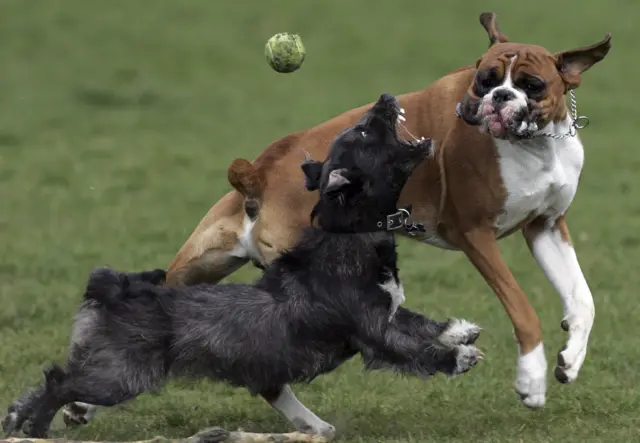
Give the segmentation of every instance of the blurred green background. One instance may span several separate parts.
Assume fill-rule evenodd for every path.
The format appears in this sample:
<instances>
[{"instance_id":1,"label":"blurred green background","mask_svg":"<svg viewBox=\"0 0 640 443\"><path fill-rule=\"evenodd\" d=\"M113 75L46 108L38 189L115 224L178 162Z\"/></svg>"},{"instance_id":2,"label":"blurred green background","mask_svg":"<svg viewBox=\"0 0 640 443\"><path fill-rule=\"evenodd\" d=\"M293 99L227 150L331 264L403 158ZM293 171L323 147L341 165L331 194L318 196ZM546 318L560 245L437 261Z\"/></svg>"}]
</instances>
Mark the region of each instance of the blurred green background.
<instances>
[{"instance_id":1,"label":"blurred green background","mask_svg":"<svg viewBox=\"0 0 640 443\"><path fill-rule=\"evenodd\" d=\"M342 441L529 442L639 442L638 343L640 307L636 267L640 254L640 204L637 173L640 161L636 138L640 73L638 26L640 3L632 0L592 1L397 1L333 0L315 1L129 0L1 0L0 11L0 406L7 405L27 387L40 381L43 364L64 360L69 330L89 270L105 263L126 271L166 266L210 206L229 189L225 169L234 157L254 158L272 141L375 99L381 92L400 93L421 89L451 70L474 62L487 48L488 39L478 20L480 11L496 11L501 30L515 41L541 44L553 51L596 43L609 31L613 33L613 49L605 60L586 73L577 95L580 113L591 118L591 125L580 133L586 147L586 163L580 190L568 217L581 263L594 294L597 313L587 360L576 383L565 386L556 383L550 370L547 408L536 413L521 406L512 388L517 353L509 322L499 302L463 255L401 240L400 261L409 306L438 318L454 315L476 320L485 330L479 342L488 358L468 375L451 380L439 376L427 382L403 378L387 372L363 373L359 358L297 390L299 398L324 419L337 426ZM146 395L121 407L102 409L88 427L64 431L58 417L53 435L108 440L148 438L154 435L185 436L211 424L254 431L288 431L291 427L261 400L217 383L172 381L162 396ZM550 368L566 338L559 325L562 316L561 303L528 252L519 234L502 242L503 254L542 319ZM303 68L292 75L271 72L263 55L265 39L279 31L299 32L308 51ZM259 272L246 266L228 280L251 281Z\"/></svg>"}]
</instances>

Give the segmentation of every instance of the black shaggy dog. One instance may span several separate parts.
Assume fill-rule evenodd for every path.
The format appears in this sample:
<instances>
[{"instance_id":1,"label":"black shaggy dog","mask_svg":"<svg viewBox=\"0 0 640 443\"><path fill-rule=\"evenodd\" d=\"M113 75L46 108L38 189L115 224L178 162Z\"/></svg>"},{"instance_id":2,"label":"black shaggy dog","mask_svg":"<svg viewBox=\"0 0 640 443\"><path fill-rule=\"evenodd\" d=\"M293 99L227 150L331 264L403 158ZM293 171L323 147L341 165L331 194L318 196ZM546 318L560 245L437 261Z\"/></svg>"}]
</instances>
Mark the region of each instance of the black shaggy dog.
<instances>
[{"instance_id":1,"label":"black shaggy dog","mask_svg":"<svg viewBox=\"0 0 640 443\"><path fill-rule=\"evenodd\" d=\"M312 213L316 227L308 228L299 244L272 263L254 285L238 284L201 285L173 287L163 286L164 270L129 274L102 267L93 271L88 280L84 300L75 318L66 368L53 365L45 371L45 383L11 404L2 426L7 433L21 428L30 437L45 437L57 410L75 401L107 407L129 400L144 392L159 388L169 376L208 377L248 389L253 395L260 395L302 432L334 437L334 427L317 417L297 400L288 384L310 381L360 353L367 369L386 368L426 378L440 371L451 376L468 371L483 355L473 344L481 331L475 324L455 319L440 323L397 306L405 299L397 272L394 229L411 227L404 211L395 207L401 190L415 167L432 152L429 139L409 143L397 137L397 122L402 112L394 96L383 94L360 122L338 135L325 162L306 161L303 165L308 190L318 189L322 197Z\"/></svg>"}]
</instances>

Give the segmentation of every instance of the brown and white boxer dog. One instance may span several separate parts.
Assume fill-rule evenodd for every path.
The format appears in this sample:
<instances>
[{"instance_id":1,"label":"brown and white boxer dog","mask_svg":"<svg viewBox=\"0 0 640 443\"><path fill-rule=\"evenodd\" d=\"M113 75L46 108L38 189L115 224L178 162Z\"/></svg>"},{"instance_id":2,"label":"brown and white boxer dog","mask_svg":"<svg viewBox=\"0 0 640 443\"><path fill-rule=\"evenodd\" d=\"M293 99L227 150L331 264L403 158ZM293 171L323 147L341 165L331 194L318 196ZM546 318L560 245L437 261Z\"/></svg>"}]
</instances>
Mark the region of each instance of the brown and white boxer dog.
<instances>
[{"instance_id":1,"label":"brown and white boxer dog","mask_svg":"<svg viewBox=\"0 0 640 443\"><path fill-rule=\"evenodd\" d=\"M520 229L534 257L562 299L564 307L563 329L568 332L568 341L558 355L555 376L562 384L575 380L583 363L594 318L594 302L571 242L565 215L577 191L584 160L583 147L564 99L566 94L581 84L581 74L609 53L611 34L592 46L555 53L537 45L513 43L499 30L493 13L482 13L479 20L489 35L490 47L474 64L451 72L424 89L398 97L405 111L407 136L432 138L436 154L416 169L403 191L400 206L412 205L412 220L424 224L427 232L420 232L411 238L442 248L463 251L498 296L513 324L519 352L515 387L526 407L539 408L545 404L547 366L539 318L499 253L497 241ZM219 200L202 220L168 268L168 284L216 282L250 261L263 267L298 240L303 228L310 223L310 212L319 195L305 189L301 165L305 152L322 161L333 138L360 118L371 103L338 116L315 127L291 134L271 144L253 163L238 158L229 166L228 177L234 189Z\"/></svg>"}]
</instances>

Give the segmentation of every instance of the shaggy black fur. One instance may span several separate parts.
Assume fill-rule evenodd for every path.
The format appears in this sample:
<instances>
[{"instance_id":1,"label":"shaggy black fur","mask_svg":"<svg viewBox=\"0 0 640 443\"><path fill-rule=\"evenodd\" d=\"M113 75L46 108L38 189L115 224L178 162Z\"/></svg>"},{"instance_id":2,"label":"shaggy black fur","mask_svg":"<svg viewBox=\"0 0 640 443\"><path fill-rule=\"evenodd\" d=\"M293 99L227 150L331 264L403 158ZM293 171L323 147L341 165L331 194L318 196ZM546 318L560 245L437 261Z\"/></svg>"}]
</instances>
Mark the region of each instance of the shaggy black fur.
<instances>
[{"instance_id":1,"label":"shaggy black fur","mask_svg":"<svg viewBox=\"0 0 640 443\"><path fill-rule=\"evenodd\" d=\"M74 401L110 407L160 387L169 376L208 377L242 387L265 398L303 432L333 435L334 428L316 417L296 400L287 384L310 381L360 353L367 368L391 368L402 373L427 377L439 371L451 375L468 371L482 356L472 344L479 334L478 326L459 320L437 322L402 308L395 310L394 297L403 295L396 265L395 235L376 224L395 211L400 191L415 167L432 152L430 140L408 143L397 136L396 123L400 110L394 97L385 93L359 123L338 135L325 162L306 161L303 165L308 190L320 190L321 197L312 214L318 227L307 228L300 243L272 263L254 285L232 284L163 287L164 270L128 274L102 267L91 272L83 301L76 315L66 368L54 365L45 370L45 383L13 403L3 424L6 433L21 428L31 437L44 437L57 410Z\"/></svg>"}]
</instances>

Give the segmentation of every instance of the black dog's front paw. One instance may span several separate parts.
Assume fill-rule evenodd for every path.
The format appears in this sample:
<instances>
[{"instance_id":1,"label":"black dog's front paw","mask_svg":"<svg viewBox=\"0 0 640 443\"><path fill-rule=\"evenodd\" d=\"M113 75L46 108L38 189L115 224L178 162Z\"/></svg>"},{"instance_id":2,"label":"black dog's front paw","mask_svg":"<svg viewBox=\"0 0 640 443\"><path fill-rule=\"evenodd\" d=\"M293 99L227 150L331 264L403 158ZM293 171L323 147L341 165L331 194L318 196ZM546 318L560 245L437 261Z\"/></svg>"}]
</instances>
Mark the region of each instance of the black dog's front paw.
<instances>
[{"instance_id":1,"label":"black dog's front paw","mask_svg":"<svg viewBox=\"0 0 640 443\"><path fill-rule=\"evenodd\" d=\"M452 318L447 323L446 327L438 337L438 341L442 345L450 350L447 357L442 363L439 370L450 376L453 376L467 372L475 366L478 362L484 358L483 352L474 345L481 333L481 329L478 325L463 319Z\"/></svg>"},{"instance_id":2,"label":"black dog's front paw","mask_svg":"<svg viewBox=\"0 0 640 443\"><path fill-rule=\"evenodd\" d=\"M16 407L13 405L8 408L8 415L3 419L2 424L2 428L4 433L8 437L18 430L20 430L25 422L28 420L29 416L24 410Z\"/></svg>"},{"instance_id":3,"label":"black dog's front paw","mask_svg":"<svg viewBox=\"0 0 640 443\"><path fill-rule=\"evenodd\" d=\"M4 433L7 438L18 428L17 420L18 418L16 413L10 413L2 420L2 428Z\"/></svg>"},{"instance_id":4,"label":"black dog's front paw","mask_svg":"<svg viewBox=\"0 0 640 443\"><path fill-rule=\"evenodd\" d=\"M484 355L482 351L472 345L461 345L457 348L456 363L455 367L450 375L456 375L468 372L471 369L476 365L479 361L484 359Z\"/></svg>"}]
</instances>

